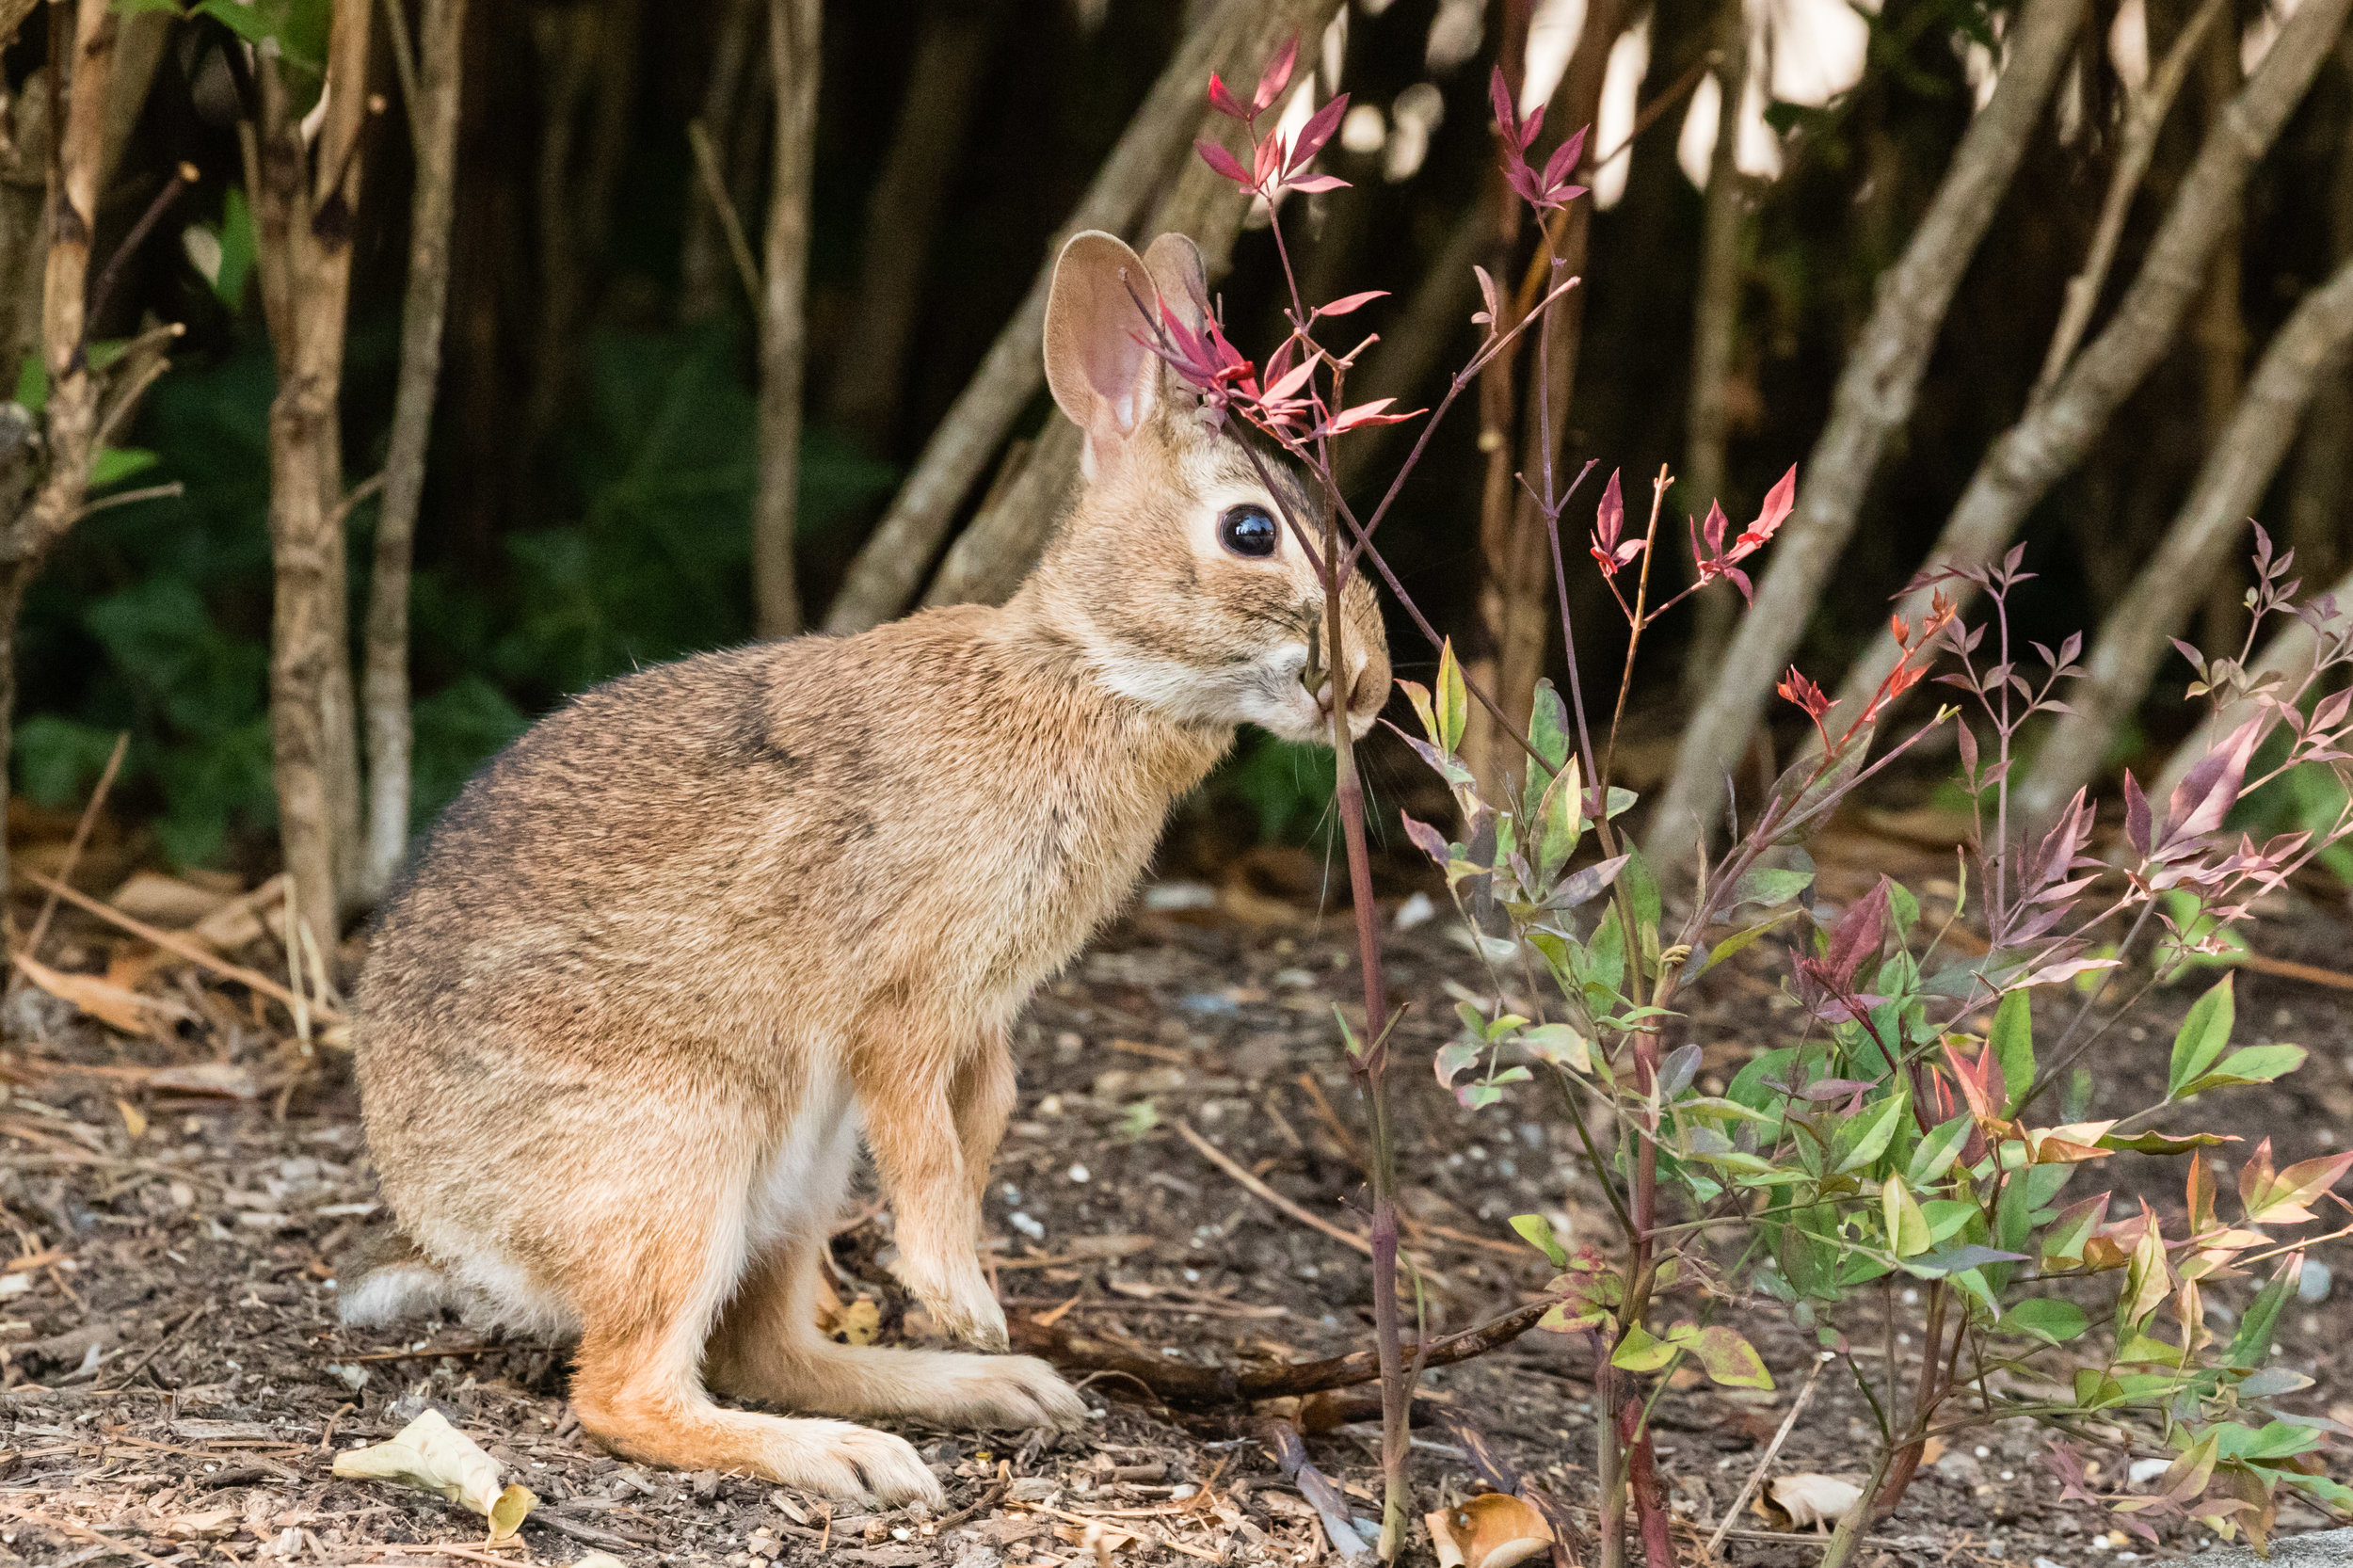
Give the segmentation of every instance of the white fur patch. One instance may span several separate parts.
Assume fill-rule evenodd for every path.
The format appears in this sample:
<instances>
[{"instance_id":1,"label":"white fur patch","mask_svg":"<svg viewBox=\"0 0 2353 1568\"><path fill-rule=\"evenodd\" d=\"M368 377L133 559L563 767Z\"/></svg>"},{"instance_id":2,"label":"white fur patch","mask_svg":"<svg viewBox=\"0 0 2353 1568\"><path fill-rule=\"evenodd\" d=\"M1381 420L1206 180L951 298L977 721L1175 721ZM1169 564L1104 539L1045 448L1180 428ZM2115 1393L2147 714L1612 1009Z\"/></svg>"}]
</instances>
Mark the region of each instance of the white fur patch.
<instances>
[{"instance_id":1,"label":"white fur patch","mask_svg":"<svg viewBox=\"0 0 2353 1568\"><path fill-rule=\"evenodd\" d=\"M379 1267L366 1273L340 1295L340 1317L344 1325L356 1327L380 1327L433 1313L451 1304L455 1296L448 1279L439 1271L421 1261L406 1261Z\"/></svg>"},{"instance_id":2,"label":"white fur patch","mask_svg":"<svg viewBox=\"0 0 2353 1568\"><path fill-rule=\"evenodd\" d=\"M747 1196L744 1229L750 1256L759 1256L781 1240L830 1228L845 1197L857 1158L861 1119L847 1078L834 1071L812 1082L778 1143L762 1167L755 1171Z\"/></svg>"}]
</instances>

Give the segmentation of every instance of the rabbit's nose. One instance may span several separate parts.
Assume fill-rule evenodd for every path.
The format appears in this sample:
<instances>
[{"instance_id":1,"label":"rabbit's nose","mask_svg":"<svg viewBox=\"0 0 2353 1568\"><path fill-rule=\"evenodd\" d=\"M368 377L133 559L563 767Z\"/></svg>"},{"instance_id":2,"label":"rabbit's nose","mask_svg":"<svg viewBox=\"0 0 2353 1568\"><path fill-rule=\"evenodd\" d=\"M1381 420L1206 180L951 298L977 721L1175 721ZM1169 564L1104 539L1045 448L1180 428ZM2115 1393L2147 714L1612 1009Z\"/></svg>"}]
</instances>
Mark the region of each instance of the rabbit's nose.
<instances>
[{"instance_id":1,"label":"rabbit's nose","mask_svg":"<svg viewBox=\"0 0 2353 1568\"><path fill-rule=\"evenodd\" d=\"M1370 659L1360 651L1353 658L1353 671L1350 685L1349 706L1352 712L1356 712L1369 693L1368 678ZM1334 688L1331 677L1327 672L1314 688L1314 696L1320 715L1329 718L1332 712Z\"/></svg>"}]
</instances>

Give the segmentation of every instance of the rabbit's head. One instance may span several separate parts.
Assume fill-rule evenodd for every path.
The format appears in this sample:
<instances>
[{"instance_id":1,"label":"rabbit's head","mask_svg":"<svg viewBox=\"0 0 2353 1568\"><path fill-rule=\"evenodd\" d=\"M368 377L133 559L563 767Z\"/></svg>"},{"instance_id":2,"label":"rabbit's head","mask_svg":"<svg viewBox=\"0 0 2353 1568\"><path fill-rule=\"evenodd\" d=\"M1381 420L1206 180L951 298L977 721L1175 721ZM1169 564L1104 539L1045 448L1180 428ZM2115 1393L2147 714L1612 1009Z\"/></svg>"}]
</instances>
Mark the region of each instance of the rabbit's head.
<instances>
[{"instance_id":1,"label":"rabbit's head","mask_svg":"<svg viewBox=\"0 0 2353 1568\"><path fill-rule=\"evenodd\" d=\"M1327 503L1313 479L1278 450L1229 420L1224 432L1205 422L1198 398L1148 346L1145 310L1158 302L1196 325L1206 294L1199 251L1184 235L1162 234L1141 259L1114 235L1089 231L1066 242L1053 276L1044 341L1048 376L1057 405L1081 430L1083 490L1032 579L1032 593L1053 625L1079 643L1108 685L1184 723L1254 724L1288 740L1328 740L1334 687L1345 695L1353 733L1362 736L1385 700L1391 679L1378 600L1361 572L1342 591L1345 675L1328 668L1325 596L1314 566L1285 521L1285 508L1319 539Z\"/></svg>"}]
</instances>

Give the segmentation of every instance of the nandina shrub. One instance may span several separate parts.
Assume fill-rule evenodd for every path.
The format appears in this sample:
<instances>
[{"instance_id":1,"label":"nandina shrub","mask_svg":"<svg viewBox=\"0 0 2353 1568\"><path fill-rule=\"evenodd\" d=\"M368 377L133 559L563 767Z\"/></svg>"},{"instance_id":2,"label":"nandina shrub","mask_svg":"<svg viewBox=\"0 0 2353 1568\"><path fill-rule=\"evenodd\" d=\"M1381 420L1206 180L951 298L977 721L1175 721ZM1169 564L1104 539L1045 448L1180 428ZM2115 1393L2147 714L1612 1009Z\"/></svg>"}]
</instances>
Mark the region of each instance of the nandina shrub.
<instances>
[{"instance_id":1,"label":"nandina shrub","mask_svg":"<svg viewBox=\"0 0 2353 1568\"><path fill-rule=\"evenodd\" d=\"M2181 1026L2158 1103L2096 1118L2078 1059L2121 1009L2102 1005L2127 964L2157 980L2216 952L2245 906L2353 833L2353 808L2259 845L2223 827L2234 806L2308 767L2347 770L2353 694L2320 695L2353 665L2353 626L2328 600L2298 609L2319 636L2313 668L2299 683L2249 682L2242 660L2201 664L2192 695L2255 714L2220 738L2160 808L2127 776L2121 846L2109 861L2093 855L2094 808L2081 792L2051 824L2013 822L2008 782L2021 728L2062 704L2081 640L2014 649L2008 614L2020 557L1970 576L1993 605L1989 623L1964 627L1947 601L1897 632L1904 657L1857 712L1842 712L1795 668L1779 689L1813 724L1815 745L1736 819L1730 841L1673 902L1617 824L1636 797L1612 784L1612 760L1642 634L1684 595L1649 601L1667 475L1654 481L1646 528L1632 536L1616 474L1597 499L1588 552L1630 630L1614 708L1596 734L1576 660L1559 525L1570 497L1546 451L1524 486L1550 536L1571 690L1541 685L1523 725L1477 690L1384 562L1373 535L1437 424L1464 390L1574 288L1545 221L1577 199L1582 131L1532 168L1544 110L1519 116L1499 71L1492 93L1506 181L1537 216L1541 248L1517 289L1479 271L1483 335L1377 504L1360 519L1333 478L1332 443L1354 428L1416 417L1345 400L1346 377L1371 338L1335 353L1318 334L1382 297L1371 292L1312 306L1301 296L1280 221L1284 196L1341 186L1313 164L1347 107L1337 96L1290 136L1258 128L1288 86L1296 49L1277 57L1246 102L1211 77L1209 103L1244 127L1248 156L1204 141L1203 159L1270 210L1289 296L1288 334L1259 365L1232 345L1211 300L1184 312L1138 289L1139 331L1200 395L1207 420L1247 424L1303 465L1331 504L1312 520L1268 489L1326 587L1325 667L1347 668L1337 605L1346 577L1369 561L1441 656L1433 690L1404 683L1423 735L1407 739L1454 792L1455 824L1402 825L1443 870L1486 968L1434 1070L1474 1110L1546 1077L1615 1216L1616 1235L1566 1246L1532 1215L1513 1226L1561 1271L1542 1328L1587 1340L1595 1365L1601 1568L1621 1568L1629 1502L1652 1568L1674 1561L1646 1427L1651 1405L1684 1361L1728 1386L1771 1386L1770 1370L1724 1312L1775 1303L1862 1393L1879 1428L1869 1481L1840 1522L1824 1561L1842 1568L1869 1522L1898 1503L1929 1439L2019 1416L2048 1421L2070 1495L2090 1497L2075 1442L2171 1456L2153 1493L2108 1499L2134 1530L2171 1515L2264 1540L2282 1485L2332 1511L2353 1500L2318 1464L2324 1427L2265 1409L2305 1380L2264 1364L2315 1219L2353 1152L2276 1169L2267 1142L2241 1161L2235 1221L2222 1219L2206 1152L2227 1139L2140 1125L2232 1086L2273 1080L2301 1064L2296 1046L2233 1048L2231 980L2209 988ZM1834 917L1815 900L1803 842L1853 790L1949 723L1977 819L1954 910L1930 932L1913 894L1887 877ZM1385 1556L1404 1537L1407 1395L1396 1284L1395 1152L1387 1129L1388 1016L1352 743L1335 711L1336 795L1354 891L1368 1028L1340 1031L1372 1122L1372 1278L1384 1386ZM1683 994L1730 956L1777 932L1804 1026L1747 1064L1721 1095L1699 1086L1700 1047L1678 1039ZM1718 505L1689 527L1694 583L1750 586L1741 564L1768 546L1794 503L1794 469L1737 536ZM2169 1231L2152 1210L2070 1192L2085 1172L2126 1151L2183 1161L2186 1216ZM1475 698L1526 756L1515 781L1491 799L1457 751ZM2208 1325L2205 1282L2261 1272L2266 1278L2226 1341ZM2297 585L2262 539L2249 604L2257 627L2289 610ZM1931 671L1959 699L1882 746L1881 725ZM1897 1282L1918 1281L1912 1368L1896 1355ZM1866 1329L1887 1340L1876 1381L1853 1352ZM2257 744L2275 728L2288 737L2249 777ZM1537 332L1536 387L1548 386L1547 334Z\"/></svg>"},{"instance_id":2,"label":"nandina shrub","mask_svg":"<svg viewBox=\"0 0 2353 1568\"><path fill-rule=\"evenodd\" d=\"M2086 795L2031 835L2009 824L2008 779L2015 737L2075 673L2076 639L2012 660L2007 599L2026 575L2012 558L1977 580L1991 600L1993 645L1940 608L1924 628L1898 628L1907 659L1850 721L1794 670L1780 688L1816 725L1816 750L1784 774L1673 920L1638 850L1580 857L1586 835L1633 802L1604 776L1588 789L1575 715L1546 688L1528 725L1535 750L1517 797L1490 804L1454 752L1467 701L1449 649L1433 692L1409 691L1426 736L1415 745L1456 793L1461 837L1406 824L1440 866L1488 961L1484 1005L1461 1004L1462 1032L1436 1054L1435 1072L1466 1107L1490 1106L1540 1073L1554 1077L1620 1226L1615 1241L1564 1248L1540 1217L1513 1223L1562 1272L1544 1328L1592 1341L1604 1453L1604 1561L1627 1480L1647 1474L1642 1418L1659 1383L1687 1358L1728 1386L1769 1386L1762 1358L1717 1312L1770 1301L1808 1331L1865 1398L1879 1430L1869 1480L1825 1558L1844 1563L1865 1525L1899 1502L1928 1440L2024 1416L2054 1426L2051 1458L2070 1496L2090 1499L2077 1442L2171 1458L2152 1492L2107 1499L2131 1530L2169 1516L2264 1541L2282 1485L2332 1511L2353 1503L2317 1461L2329 1426L2265 1409L2312 1380L2265 1364L2281 1310L2296 1287L2316 1205L2353 1164L2349 1152L2276 1169L2267 1140L2241 1162L2235 1219L2224 1218L2204 1150L2231 1141L2211 1132L2146 1130L2149 1120L2233 1087L2275 1080L2305 1059L2292 1044L2232 1048L2234 993L2227 976L2198 999L2173 1039L2162 1097L2122 1114L2099 1107L2077 1059L2099 1035L2107 979L2145 954L2153 983L2221 947L2220 930L2353 828L2353 812L2259 845L2222 827L2234 804L2301 766L2345 765L2350 694L2314 697L2353 662L2353 623L2327 602L2302 611L2320 632L2320 657L2303 683L2251 693L2259 712L2218 742L2159 809L2127 775L2121 841L2112 864L2089 855L2094 810ZM1911 891L1885 876L1834 918L1813 903L1802 839L1852 786L1945 723L1957 725L1961 785L1977 806L1959 901L1933 931ZM1700 1046L1673 1044L1680 997L1714 967L1780 927L1803 1029L1748 1061L1720 1096L1699 1088ZM2186 1213L2169 1230L2144 1203L2126 1210L2081 1177L2126 1150L2183 1161ZM1873 729L1896 696L1941 658L1963 700L1872 759ZM2260 1271L2266 1277L2226 1340L2207 1321L2206 1284ZM1612 577L1657 536L1622 544L1614 484L1599 504L1591 553ZM2295 590L2265 539L2257 555L2256 617L2278 615ZM1897 1352L1897 1281L1916 1281L1912 1365ZM1652 1559L1672 1553L1655 1498L1634 1485ZM2255 744L2275 725L2290 735L2274 767L2249 778ZM1700 1304L1671 1321L1660 1302L1672 1290ZM1966 908L1983 944L1948 941ZM1870 1342L1883 1370L1874 1378L1854 1352ZM1588 1105L1607 1120L1597 1142L1579 1113ZM1647 622L1639 596L1625 608L1637 634ZM2244 680L2205 696L2245 702Z\"/></svg>"}]
</instances>

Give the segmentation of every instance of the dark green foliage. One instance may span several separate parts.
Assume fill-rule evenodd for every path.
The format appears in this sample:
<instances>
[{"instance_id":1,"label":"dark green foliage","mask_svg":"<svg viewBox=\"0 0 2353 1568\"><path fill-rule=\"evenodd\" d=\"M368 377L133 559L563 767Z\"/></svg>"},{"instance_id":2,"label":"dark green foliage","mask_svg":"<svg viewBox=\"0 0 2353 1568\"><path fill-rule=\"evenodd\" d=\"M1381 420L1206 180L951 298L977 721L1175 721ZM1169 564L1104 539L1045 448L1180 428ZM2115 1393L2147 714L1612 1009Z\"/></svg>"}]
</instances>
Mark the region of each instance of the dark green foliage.
<instances>
[{"instance_id":1,"label":"dark green foliage","mask_svg":"<svg viewBox=\"0 0 2353 1568\"><path fill-rule=\"evenodd\" d=\"M439 534L429 495L413 600L414 814L422 826L486 759L564 697L631 668L743 640L749 633L749 513L756 479L753 392L742 331L724 326L685 332L598 335L585 348L590 376L582 419L556 442L553 469L562 495L548 510L576 520L509 536L488 571ZM137 482L179 481L184 494L99 512L79 530L27 607L17 785L42 805L69 806L87 792L120 730L133 735L119 790L153 812L159 843L175 862L211 862L274 823L266 708L269 608L267 416L276 380L265 345L253 340L213 363L178 367L154 389L136 435L155 461ZM888 489L896 473L820 429L804 442L802 528L819 535ZM363 616L374 506L358 507L351 529L353 650ZM355 335L355 370L388 372L380 332Z\"/></svg>"}]
</instances>

